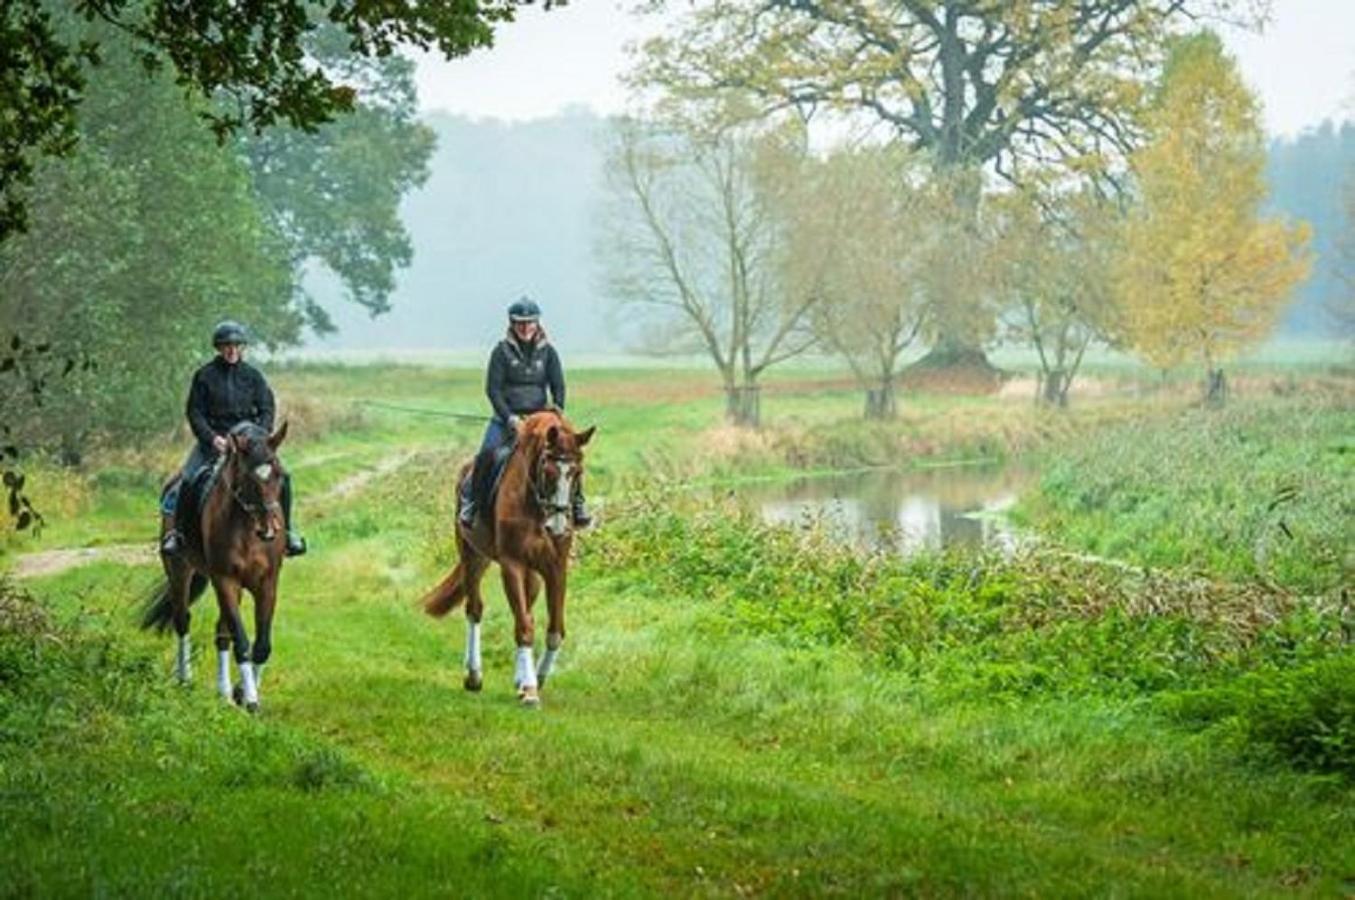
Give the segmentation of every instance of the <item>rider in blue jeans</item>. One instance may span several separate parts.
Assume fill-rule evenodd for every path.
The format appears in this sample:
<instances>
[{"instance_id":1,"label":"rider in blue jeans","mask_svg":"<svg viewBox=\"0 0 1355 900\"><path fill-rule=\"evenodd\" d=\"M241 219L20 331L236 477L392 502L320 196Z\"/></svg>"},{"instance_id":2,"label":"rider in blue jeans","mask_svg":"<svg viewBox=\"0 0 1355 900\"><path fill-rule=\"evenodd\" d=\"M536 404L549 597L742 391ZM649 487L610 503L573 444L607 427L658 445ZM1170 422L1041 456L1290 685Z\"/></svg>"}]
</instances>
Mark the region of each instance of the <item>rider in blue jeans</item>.
<instances>
[{"instance_id":1,"label":"rider in blue jeans","mask_svg":"<svg viewBox=\"0 0 1355 900\"><path fill-rule=\"evenodd\" d=\"M212 337L216 356L195 373L190 387L185 410L195 441L175 484L163 497L161 509L167 525L161 546L162 552L170 556L182 550L183 537L173 525L181 486L204 466L213 464L227 448L227 435L235 425L248 421L272 432L275 408L273 393L262 373L243 360L249 337L246 330L239 322L227 320L216 325ZM291 505L292 497L290 475L283 475L281 501L286 529L286 552L289 557L306 553L306 542L292 527Z\"/></svg>"},{"instance_id":2,"label":"rider in blue jeans","mask_svg":"<svg viewBox=\"0 0 1355 900\"><path fill-rule=\"evenodd\" d=\"M493 350L489 361L486 379L486 394L495 412L486 429L477 460L477 470L486 463L483 456L510 441L522 417L552 407L563 412L565 405L565 382L559 357L540 324L540 309L535 302L524 296L509 306L509 332ZM467 527L472 526L476 514L472 486L475 478L467 478L462 486L460 520ZM576 527L586 527L591 523L580 487L576 492L573 505L573 520Z\"/></svg>"}]
</instances>

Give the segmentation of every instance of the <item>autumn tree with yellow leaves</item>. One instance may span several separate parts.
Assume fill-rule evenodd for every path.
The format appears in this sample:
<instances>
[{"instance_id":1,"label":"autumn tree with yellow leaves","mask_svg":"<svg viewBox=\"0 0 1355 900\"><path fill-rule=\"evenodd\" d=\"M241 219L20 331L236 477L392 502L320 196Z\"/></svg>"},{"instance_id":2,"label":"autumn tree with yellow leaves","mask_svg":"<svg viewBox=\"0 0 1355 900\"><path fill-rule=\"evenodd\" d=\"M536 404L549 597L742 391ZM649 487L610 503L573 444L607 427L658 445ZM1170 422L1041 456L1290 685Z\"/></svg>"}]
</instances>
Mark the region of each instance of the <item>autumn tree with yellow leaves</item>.
<instances>
[{"instance_id":1,"label":"autumn tree with yellow leaves","mask_svg":"<svg viewBox=\"0 0 1355 900\"><path fill-rule=\"evenodd\" d=\"M1235 64L1215 34L1204 32L1176 42L1149 118L1151 142L1130 159L1138 195L1126 223L1115 279L1125 334L1131 346L1149 362L1163 369L1198 363L1207 375L1206 400L1221 403L1226 392L1222 363L1269 335L1294 287L1305 278L1310 267L1309 226L1258 216L1266 191L1263 174L1265 151L1258 102L1242 81Z\"/></svg>"}]
</instances>

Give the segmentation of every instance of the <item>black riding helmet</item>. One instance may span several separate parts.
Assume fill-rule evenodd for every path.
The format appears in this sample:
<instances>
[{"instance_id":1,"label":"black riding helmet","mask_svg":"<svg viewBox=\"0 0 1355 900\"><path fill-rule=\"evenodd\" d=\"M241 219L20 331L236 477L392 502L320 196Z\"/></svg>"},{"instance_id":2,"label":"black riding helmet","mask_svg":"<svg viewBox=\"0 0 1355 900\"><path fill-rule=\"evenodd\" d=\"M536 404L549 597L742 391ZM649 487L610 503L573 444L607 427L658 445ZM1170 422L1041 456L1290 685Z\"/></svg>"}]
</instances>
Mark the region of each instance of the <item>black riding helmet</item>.
<instances>
[{"instance_id":1,"label":"black riding helmet","mask_svg":"<svg viewBox=\"0 0 1355 900\"><path fill-rule=\"evenodd\" d=\"M233 320L224 320L215 326L212 337L213 346L217 347L227 344L236 344L245 345L249 343L247 331L243 325Z\"/></svg>"},{"instance_id":2,"label":"black riding helmet","mask_svg":"<svg viewBox=\"0 0 1355 900\"><path fill-rule=\"evenodd\" d=\"M523 296L509 306L508 311L510 322L534 322L539 320L541 314L539 306L527 296Z\"/></svg>"}]
</instances>

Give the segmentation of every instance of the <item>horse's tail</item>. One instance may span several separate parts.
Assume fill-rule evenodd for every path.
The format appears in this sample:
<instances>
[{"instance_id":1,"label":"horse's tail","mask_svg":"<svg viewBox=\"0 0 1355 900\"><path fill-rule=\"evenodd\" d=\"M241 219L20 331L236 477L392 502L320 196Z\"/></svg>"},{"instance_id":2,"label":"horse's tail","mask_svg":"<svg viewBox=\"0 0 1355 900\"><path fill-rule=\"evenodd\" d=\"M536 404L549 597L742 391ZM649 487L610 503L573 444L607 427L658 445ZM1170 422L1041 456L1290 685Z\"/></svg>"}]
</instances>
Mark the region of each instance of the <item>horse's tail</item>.
<instances>
[{"instance_id":1,"label":"horse's tail","mask_svg":"<svg viewBox=\"0 0 1355 900\"><path fill-rule=\"evenodd\" d=\"M170 628L173 620L173 606L169 580L164 578L150 593L143 607L140 626L144 630L154 629L162 634ZM195 572L191 577L189 588L188 603L192 603L202 594L208 583L207 577Z\"/></svg>"},{"instance_id":2,"label":"horse's tail","mask_svg":"<svg viewBox=\"0 0 1355 900\"><path fill-rule=\"evenodd\" d=\"M460 606L467 596L464 573L464 564L458 563L448 576L422 598L421 603L426 613L435 617L442 617Z\"/></svg>"}]
</instances>

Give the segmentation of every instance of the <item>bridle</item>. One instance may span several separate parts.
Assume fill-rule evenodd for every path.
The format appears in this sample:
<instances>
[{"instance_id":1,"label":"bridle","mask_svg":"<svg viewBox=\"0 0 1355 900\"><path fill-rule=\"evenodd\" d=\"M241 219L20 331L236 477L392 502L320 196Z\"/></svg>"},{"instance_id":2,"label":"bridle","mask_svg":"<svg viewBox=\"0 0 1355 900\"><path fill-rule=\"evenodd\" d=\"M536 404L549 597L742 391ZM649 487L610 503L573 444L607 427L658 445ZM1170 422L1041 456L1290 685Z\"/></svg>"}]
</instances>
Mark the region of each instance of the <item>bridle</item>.
<instances>
[{"instance_id":1,"label":"bridle","mask_svg":"<svg viewBox=\"0 0 1355 900\"><path fill-rule=\"evenodd\" d=\"M572 520L572 503L574 495L578 489L578 479L571 477L571 472L578 464L578 456L545 449L537 457L532 470L531 486L533 499L546 521L547 530L560 535L569 530ZM569 480L569 492L564 500L560 500L561 491L551 489L546 483L546 468L549 463L555 463L560 469L560 478ZM551 529L551 519L563 518L562 527Z\"/></svg>"},{"instance_id":2,"label":"bridle","mask_svg":"<svg viewBox=\"0 0 1355 900\"><path fill-rule=\"evenodd\" d=\"M261 493L258 501L249 499L239 489L236 476L239 472L232 472L229 481L229 490L234 501L245 513L255 520L257 537L265 541L272 541L276 535L274 523L283 519L281 503L277 500L263 500ZM281 477L280 468L274 459L267 463L272 467L275 477ZM239 455L239 451L233 451L234 455Z\"/></svg>"}]
</instances>

